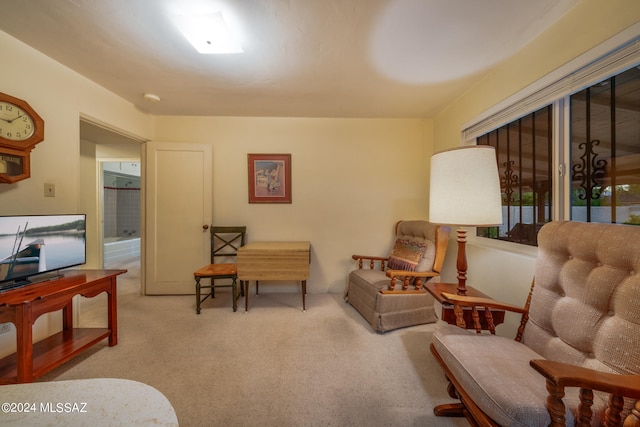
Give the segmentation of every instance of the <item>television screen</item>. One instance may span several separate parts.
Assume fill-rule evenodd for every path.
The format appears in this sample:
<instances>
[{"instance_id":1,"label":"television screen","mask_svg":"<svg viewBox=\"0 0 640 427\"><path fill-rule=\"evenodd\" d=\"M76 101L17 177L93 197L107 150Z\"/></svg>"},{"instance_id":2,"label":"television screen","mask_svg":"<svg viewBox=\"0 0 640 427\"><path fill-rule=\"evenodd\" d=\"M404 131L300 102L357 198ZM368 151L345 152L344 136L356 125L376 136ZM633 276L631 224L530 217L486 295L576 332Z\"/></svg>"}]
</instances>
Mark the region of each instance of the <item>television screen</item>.
<instances>
[{"instance_id":1,"label":"television screen","mask_svg":"<svg viewBox=\"0 0 640 427\"><path fill-rule=\"evenodd\" d=\"M30 283L29 278L38 275L86 263L86 217L83 213L70 215L0 216L0 290Z\"/></svg>"}]
</instances>

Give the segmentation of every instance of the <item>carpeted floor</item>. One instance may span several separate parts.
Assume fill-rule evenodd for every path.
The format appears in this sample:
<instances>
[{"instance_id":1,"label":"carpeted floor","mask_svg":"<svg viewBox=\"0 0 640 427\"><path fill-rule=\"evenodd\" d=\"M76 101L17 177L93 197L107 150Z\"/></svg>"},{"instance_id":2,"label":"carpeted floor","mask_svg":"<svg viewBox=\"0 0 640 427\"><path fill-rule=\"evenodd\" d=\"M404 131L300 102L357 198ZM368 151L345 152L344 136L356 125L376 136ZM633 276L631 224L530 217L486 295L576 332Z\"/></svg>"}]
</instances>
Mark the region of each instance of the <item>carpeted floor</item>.
<instances>
[{"instance_id":1,"label":"carpeted floor","mask_svg":"<svg viewBox=\"0 0 640 427\"><path fill-rule=\"evenodd\" d=\"M442 372L429 351L430 337L435 325L425 325L393 331L382 335L374 332L359 314L337 294L308 294L306 312L302 311L299 293L269 293L261 287L261 296L252 295L250 310L245 314L242 298L238 312L232 312L229 289L220 290L216 299L205 301L201 315L195 314L195 296L139 296L139 270L131 263L130 272L119 278L118 308L119 344L109 349L105 341L43 377L39 381L109 377L137 380L157 388L170 400L175 409L181 426L456 426L468 425L463 419L436 418L432 413L433 405L451 401L446 392L446 382ZM106 326L106 300L99 297L81 302L81 326Z\"/></svg>"}]
</instances>

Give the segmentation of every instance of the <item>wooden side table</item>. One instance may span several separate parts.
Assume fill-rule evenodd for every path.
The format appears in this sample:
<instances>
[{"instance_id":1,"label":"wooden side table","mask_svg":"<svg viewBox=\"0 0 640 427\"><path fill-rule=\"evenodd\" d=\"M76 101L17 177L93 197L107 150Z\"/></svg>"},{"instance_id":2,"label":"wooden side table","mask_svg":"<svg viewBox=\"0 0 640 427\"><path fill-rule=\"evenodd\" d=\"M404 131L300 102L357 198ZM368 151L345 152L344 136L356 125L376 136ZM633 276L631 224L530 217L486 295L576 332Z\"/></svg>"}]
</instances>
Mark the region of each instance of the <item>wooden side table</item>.
<instances>
[{"instance_id":1,"label":"wooden side table","mask_svg":"<svg viewBox=\"0 0 640 427\"><path fill-rule=\"evenodd\" d=\"M248 311L249 289L249 280L256 280L256 293L258 293L258 283L262 280L292 280L301 282L303 311L306 310L305 296L306 292L306 281L309 275L310 253L310 241L295 241L291 242L255 242L249 243L238 249L237 262L237 275L245 289L245 311Z\"/></svg>"},{"instance_id":2,"label":"wooden side table","mask_svg":"<svg viewBox=\"0 0 640 427\"><path fill-rule=\"evenodd\" d=\"M441 319L449 324L456 325L456 318L453 305L442 296L442 292L454 294L457 294L457 284L453 283L435 283L429 282L425 285L428 291L442 306L442 310ZM467 329L474 329L474 322L472 316L472 311L470 307L463 307L463 317L465 321ZM503 323L505 318L505 310L491 309L494 325L496 326ZM486 298L490 297L470 286L466 286L467 290L467 296ZM484 314L481 313L480 318L482 330L489 330ZM478 307L478 310L483 310L483 307Z\"/></svg>"},{"instance_id":3,"label":"wooden side table","mask_svg":"<svg viewBox=\"0 0 640 427\"><path fill-rule=\"evenodd\" d=\"M108 345L114 347L117 343L117 304L116 277L127 270L68 270L59 278L5 291L0 294L0 323L11 322L16 326L17 352L0 359L0 384L29 383L67 361L107 337ZM74 296L79 295L89 298L95 297L103 292L107 292L107 328L73 328L72 300ZM62 331L33 344L32 327L36 320L43 314L62 310Z\"/></svg>"}]
</instances>

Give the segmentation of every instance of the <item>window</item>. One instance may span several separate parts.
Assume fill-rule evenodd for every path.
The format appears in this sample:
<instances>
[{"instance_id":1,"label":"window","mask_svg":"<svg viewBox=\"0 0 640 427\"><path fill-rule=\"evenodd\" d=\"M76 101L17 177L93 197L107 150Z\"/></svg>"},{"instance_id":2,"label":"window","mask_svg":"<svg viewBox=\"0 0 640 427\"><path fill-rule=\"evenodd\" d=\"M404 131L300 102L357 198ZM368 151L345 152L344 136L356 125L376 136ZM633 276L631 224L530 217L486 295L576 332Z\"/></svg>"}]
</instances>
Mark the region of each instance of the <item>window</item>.
<instances>
[{"instance_id":1,"label":"window","mask_svg":"<svg viewBox=\"0 0 640 427\"><path fill-rule=\"evenodd\" d=\"M465 129L463 136L466 142L495 146L501 182L503 211L503 224L497 227L481 227L477 229L478 236L530 245L537 245L537 233L543 224L554 219L570 219L579 221L640 224L640 41L636 40L605 57L565 76Z\"/></svg>"},{"instance_id":2,"label":"window","mask_svg":"<svg viewBox=\"0 0 640 427\"><path fill-rule=\"evenodd\" d=\"M571 219L590 222L630 223L640 225L640 71L635 67L627 71L602 81L571 96Z\"/></svg>"},{"instance_id":3,"label":"window","mask_svg":"<svg viewBox=\"0 0 640 427\"><path fill-rule=\"evenodd\" d=\"M552 109L550 105L477 138L477 144L493 146L496 150L499 174L501 183L503 212L503 224L499 227L482 227L477 232L482 236L532 245L536 244L537 229L551 218L552 199L551 195L552 167Z\"/></svg>"}]
</instances>

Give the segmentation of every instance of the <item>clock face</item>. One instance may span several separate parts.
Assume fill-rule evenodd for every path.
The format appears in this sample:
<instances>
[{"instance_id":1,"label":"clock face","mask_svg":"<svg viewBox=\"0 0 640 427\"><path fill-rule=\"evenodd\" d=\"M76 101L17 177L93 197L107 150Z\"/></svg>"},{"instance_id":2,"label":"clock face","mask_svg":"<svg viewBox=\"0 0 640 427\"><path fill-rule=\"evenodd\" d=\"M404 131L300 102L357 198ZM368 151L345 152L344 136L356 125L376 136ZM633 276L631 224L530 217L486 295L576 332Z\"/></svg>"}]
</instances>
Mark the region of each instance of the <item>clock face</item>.
<instances>
[{"instance_id":1,"label":"clock face","mask_svg":"<svg viewBox=\"0 0 640 427\"><path fill-rule=\"evenodd\" d=\"M33 119L23 108L9 102L4 101L0 101L0 137L13 141L21 141L29 139L35 133L35 127Z\"/></svg>"}]
</instances>

